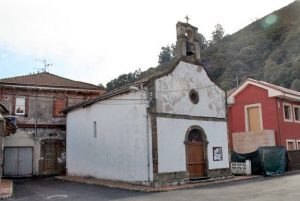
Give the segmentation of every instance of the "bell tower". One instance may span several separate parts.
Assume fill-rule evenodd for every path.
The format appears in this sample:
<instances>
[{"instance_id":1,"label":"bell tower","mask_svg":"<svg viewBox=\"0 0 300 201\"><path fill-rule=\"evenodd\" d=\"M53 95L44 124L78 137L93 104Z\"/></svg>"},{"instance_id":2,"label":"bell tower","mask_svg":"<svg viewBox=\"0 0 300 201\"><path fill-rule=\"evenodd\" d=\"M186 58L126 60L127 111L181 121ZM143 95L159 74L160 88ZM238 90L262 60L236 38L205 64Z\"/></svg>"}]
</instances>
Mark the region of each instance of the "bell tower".
<instances>
[{"instance_id":1,"label":"bell tower","mask_svg":"<svg viewBox=\"0 0 300 201\"><path fill-rule=\"evenodd\" d=\"M187 21L186 23L180 22L179 21L176 25L177 36L176 49L176 57L185 57L189 60L196 62L200 62L200 49L198 32L198 28L193 26L188 23L189 18L187 17L186 16Z\"/></svg>"}]
</instances>

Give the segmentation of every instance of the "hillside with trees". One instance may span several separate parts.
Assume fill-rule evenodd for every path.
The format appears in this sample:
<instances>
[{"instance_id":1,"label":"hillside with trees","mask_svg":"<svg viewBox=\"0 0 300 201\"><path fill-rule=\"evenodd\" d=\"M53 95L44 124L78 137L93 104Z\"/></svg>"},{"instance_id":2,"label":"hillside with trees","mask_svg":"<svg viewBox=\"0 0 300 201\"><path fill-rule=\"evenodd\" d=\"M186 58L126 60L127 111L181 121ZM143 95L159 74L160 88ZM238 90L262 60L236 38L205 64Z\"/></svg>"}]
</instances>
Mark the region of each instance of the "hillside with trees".
<instances>
[{"instance_id":1,"label":"hillside with trees","mask_svg":"<svg viewBox=\"0 0 300 201\"><path fill-rule=\"evenodd\" d=\"M273 83L285 87L294 89L300 91L300 2L296 1L289 5L268 15L261 19L256 21L234 34L226 36L217 42L211 45L202 52L202 62L211 74L214 79L225 89L229 89L234 87L248 77Z\"/></svg>"},{"instance_id":2,"label":"hillside with trees","mask_svg":"<svg viewBox=\"0 0 300 201\"><path fill-rule=\"evenodd\" d=\"M207 41L203 35L199 33L199 44L201 48L201 55L202 63L208 71L213 79L224 89L227 90L235 87L248 78L253 78L258 80L262 80L282 86L300 91L300 1L295 1L289 5L266 16L256 21L237 32L231 35L225 35L223 27L219 24L215 26L215 31L212 32L212 41ZM172 44L162 48L158 58L159 67L151 68L143 72L139 70L135 72L122 75L106 84L108 90L115 88L146 77L158 72L164 71L165 68L175 55L175 45Z\"/></svg>"}]
</instances>

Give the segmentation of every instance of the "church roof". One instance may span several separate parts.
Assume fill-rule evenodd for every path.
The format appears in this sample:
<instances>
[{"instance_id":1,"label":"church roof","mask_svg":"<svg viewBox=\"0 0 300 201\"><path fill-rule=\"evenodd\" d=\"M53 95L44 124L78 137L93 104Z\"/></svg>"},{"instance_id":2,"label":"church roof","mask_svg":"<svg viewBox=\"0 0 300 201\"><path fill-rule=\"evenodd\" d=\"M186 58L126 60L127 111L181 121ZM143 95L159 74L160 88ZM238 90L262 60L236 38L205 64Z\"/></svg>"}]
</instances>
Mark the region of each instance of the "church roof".
<instances>
[{"instance_id":1,"label":"church roof","mask_svg":"<svg viewBox=\"0 0 300 201\"><path fill-rule=\"evenodd\" d=\"M19 76L7 78L0 79L0 85L13 85L34 86L44 87L65 88L84 89L91 90L102 90L104 89L100 87L95 85L83 82L77 81L76 81L62 77L52 74L48 72L40 72L42 73L28 74L30 75Z\"/></svg>"}]
</instances>

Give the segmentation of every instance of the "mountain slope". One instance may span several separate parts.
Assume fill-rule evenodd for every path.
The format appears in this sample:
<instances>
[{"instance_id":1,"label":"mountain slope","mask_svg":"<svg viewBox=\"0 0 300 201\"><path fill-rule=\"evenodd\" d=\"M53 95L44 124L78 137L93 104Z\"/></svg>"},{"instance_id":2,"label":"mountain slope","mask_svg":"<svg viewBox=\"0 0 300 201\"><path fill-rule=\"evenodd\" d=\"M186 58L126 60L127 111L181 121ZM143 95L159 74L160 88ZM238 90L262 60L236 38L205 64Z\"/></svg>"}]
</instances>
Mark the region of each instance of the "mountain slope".
<instances>
[{"instance_id":1,"label":"mountain slope","mask_svg":"<svg viewBox=\"0 0 300 201\"><path fill-rule=\"evenodd\" d=\"M236 86L237 82L241 82L248 77L273 83L285 87L300 90L300 1L295 1L287 6L268 15L263 18L252 23L234 34L225 37L205 50L202 54L202 62L206 67L216 81L225 89L229 89Z\"/></svg>"}]
</instances>

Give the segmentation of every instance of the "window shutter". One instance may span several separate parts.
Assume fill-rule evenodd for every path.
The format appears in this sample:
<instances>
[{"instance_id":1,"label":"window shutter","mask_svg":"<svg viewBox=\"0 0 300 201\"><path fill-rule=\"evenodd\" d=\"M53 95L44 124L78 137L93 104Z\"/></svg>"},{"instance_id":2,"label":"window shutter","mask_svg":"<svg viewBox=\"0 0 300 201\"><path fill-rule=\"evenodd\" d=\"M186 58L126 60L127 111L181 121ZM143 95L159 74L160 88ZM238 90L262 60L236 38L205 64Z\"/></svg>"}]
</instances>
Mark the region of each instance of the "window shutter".
<instances>
[{"instance_id":1,"label":"window shutter","mask_svg":"<svg viewBox=\"0 0 300 201\"><path fill-rule=\"evenodd\" d=\"M15 114L16 102L16 98L14 94L12 97L12 110L11 112L14 116Z\"/></svg>"},{"instance_id":2,"label":"window shutter","mask_svg":"<svg viewBox=\"0 0 300 201\"><path fill-rule=\"evenodd\" d=\"M66 98L57 98L57 96L54 100L53 111L53 116L56 117L61 117L65 115L61 113L64 108L65 110L66 104Z\"/></svg>"}]
</instances>

